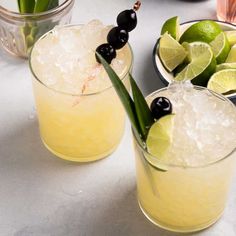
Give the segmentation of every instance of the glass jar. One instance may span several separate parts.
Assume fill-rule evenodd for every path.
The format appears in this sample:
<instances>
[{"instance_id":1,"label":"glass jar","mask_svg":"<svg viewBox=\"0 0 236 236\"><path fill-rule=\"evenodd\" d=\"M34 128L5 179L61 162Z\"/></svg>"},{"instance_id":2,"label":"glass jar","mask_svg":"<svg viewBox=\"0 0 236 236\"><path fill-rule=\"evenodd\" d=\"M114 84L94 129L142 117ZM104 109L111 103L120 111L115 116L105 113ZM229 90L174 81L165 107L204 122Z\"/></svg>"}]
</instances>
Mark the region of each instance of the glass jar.
<instances>
[{"instance_id":1,"label":"glass jar","mask_svg":"<svg viewBox=\"0 0 236 236\"><path fill-rule=\"evenodd\" d=\"M236 24L236 1L234 0L217 0L217 16L219 20L227 22L234 24Z\"/></svg>"},{"instance_id":2,"label":"glass jar","mask_svg":"<svg viewBox=\"0 0 236 236\"><path fill-rule=\"evenodd\" d=\"M71 19L72 8L75 0L63 0L58 7L54 8L51 10L40 13L21 14L7 9L0 6L0 45L9 53L15 56L24 58L28 58L30 50L37 39L45 33L50 30L57 25L61 25L69 23Z\"/></svg>"}]
</instances>

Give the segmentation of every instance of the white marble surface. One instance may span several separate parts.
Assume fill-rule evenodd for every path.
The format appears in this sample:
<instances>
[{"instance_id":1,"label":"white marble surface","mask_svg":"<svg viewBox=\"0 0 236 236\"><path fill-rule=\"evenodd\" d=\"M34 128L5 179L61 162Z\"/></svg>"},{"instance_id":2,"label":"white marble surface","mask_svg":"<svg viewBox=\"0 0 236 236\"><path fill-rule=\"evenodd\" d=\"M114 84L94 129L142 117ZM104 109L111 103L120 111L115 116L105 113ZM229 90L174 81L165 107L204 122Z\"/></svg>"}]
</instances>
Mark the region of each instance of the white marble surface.
<instances>
[{"instance_id":1,"label":"white marble surface","mask_svg":"<svg viewBox=\"0 0 236 236\"><path fill-rule=\"evenodd\" d=\"M10 58L0 50L0 236L111 236L150 236L154 235L163 236L174 236L179 234L171 233L158 228L153 225L144 217L139 208L136 199L134 159L130 137L129 122L124 137L118 149L108 158L95 163L79 165L58 159L45 149L40 140L36 115L35 116L30 76L26 61ZM130 35L130 42L133 48L135 57L134 64L134 75L142 89L146 94L162 86L153 68L151 56L152 50L164 20L174 15L179 15L182 21L204 18L215 18L215 1L143 0L143 5L138 15L139 24L136 30ZM115 22L115 17L121 10L131 7L134 1L126 0L76 0L73 15L73 23L82 23L94 18L99 18L108 24ZM236 179L235 179L229 201L224 214L220 221L208 230L195 234L199 236L236 236Z\"/></svg>"}]
</instances>

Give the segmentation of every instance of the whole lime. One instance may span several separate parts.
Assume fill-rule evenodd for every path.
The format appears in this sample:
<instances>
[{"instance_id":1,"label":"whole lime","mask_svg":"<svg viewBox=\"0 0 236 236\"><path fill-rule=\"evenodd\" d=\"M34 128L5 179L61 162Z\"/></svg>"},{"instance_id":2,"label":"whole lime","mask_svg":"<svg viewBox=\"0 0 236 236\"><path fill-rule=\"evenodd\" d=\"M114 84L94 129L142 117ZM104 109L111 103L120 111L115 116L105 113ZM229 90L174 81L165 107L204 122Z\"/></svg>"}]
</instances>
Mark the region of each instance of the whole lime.
<instances>
[{"instance_id":1,"label":"whole lime","mask_svg":"<svg viewBox=\"0 0 236 236\"><path fill-rule=\"evenodd\" d=\"M180 43L187 42L191 42L200 41L204 42L209 43L214 40L216 36L222 32L221 28L220 27L215 21L209 20L203 20L192 25L184 32L180 38Z\"/></svg>"}]
</instances>

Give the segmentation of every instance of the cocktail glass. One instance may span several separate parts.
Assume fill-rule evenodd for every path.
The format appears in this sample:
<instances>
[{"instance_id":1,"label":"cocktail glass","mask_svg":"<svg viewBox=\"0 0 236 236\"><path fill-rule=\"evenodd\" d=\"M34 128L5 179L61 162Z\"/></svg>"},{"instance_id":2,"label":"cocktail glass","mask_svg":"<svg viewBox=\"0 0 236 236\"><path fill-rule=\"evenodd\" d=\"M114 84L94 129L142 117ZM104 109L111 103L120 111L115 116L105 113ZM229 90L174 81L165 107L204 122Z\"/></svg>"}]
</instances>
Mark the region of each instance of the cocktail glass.
<instances>
[{"instance_id":1,"label":"cocktail glass","mask_svg":"<svg viewBox=\"0 0 236 236\"><path fill-rule=\"evenodd\" d=\"M56 89L52 86L47 85L41 80L40 75L35 73L36 65L32 63L34 55L34 49L40 41L50 33L50 31L38 41L33 48L30 59L30 66L33 77L33 86L38 117L41 136L43 142L48 149L57 156L67 160L79 162L85 162L94 161L106 157L116 149L120 141L124 131L125 117L125 113L121 103L112 85L95 92L83 93L72 93L66 92ZM129 73L132 68L132 51L128 43L122 50L124 50L124 54L128 62L126 66L127 70L122 74L121 79L127 88L129 87ZM69 28L74 29L82 26L63 26ZM96 57L94 51L92 56Z\"/></svg>"},{"instance_id":2,"label":"cocktail glass","mask_svg":"<svg viewBox=\"0 0 236 236\"><path fill-rule=\"evenodd\" d=\"M221 216L225 207L230 185L235 167L236 155L236 144L234 149L229 151L227 155L222 156L221 158L206 164L199 163L194 166L172 164L163 160L157 156L152 156L140 143L133 134L136 163L137 187L139 204L142 211L147 218L153 223L165 229L178 232L192 232L201 230L215 223ZM169 89L165 88L148 95L147 99L148 103ZM228 99L218 94L208 91L217 99L224 102L226 104L231 103ZM195 86L196 90L207 90L207 89ZM174 154L173 159L178 156L178 152ZM162 170L158 169L158 165ZM221 145L220 140L218 145Z\"/></svg>"},{"instance_id":3,"label":"cocktail glass","mask_svg":"<svg viewBox=\"0 0 236 236\"><path fill-rule=\"evenodd\" d=\"M231 23L236 24L236 4L235 0L217 0L217 16L219 20L224 21Z\"/></svg>"}]
</instances>

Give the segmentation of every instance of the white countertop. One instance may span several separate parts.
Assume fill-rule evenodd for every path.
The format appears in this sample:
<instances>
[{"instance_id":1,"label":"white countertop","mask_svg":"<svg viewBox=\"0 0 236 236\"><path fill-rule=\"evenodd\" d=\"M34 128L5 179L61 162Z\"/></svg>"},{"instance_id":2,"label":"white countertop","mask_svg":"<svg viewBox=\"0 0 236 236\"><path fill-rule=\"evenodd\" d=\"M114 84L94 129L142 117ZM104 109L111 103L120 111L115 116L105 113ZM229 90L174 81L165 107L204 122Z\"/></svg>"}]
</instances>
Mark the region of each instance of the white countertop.
<instances>
[{"instance_id":1,"label":"white countertop","mask_svg":"<svg viewBox=\"0 0 236 236\"><path fill-rule=\"evenodd\" d=\"M34 104L31 85L31 80L27 62L8 57L0 50L0 236L126 236L150 236L154 235L163 236L173 236L178 234L168 232L158 228L149 222L140 211L136 198L135 172L130 130L128 121L125 134L119 147L110 157L94 163L80 165L61 160L46 150L40 140L36 115L34 109ZM134 53L134 76L145 94L149 93L163 86L155 73L152 63L152 50L160 31L161 26L166 19L174 15L179 15L182 21L205 18L215 18L215 1L143 0L143 4L138 14L138 27L130 34L130 40ZM72 23L83 23L97 17L107 24L115 23L117 13L132 6L133 1L127 0L76 0L73 13ZM209 229L193 235L204 236L236 236L236 177L231 194L224 214L220 221Z\"/></svg>"}]
</instances>

